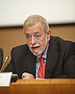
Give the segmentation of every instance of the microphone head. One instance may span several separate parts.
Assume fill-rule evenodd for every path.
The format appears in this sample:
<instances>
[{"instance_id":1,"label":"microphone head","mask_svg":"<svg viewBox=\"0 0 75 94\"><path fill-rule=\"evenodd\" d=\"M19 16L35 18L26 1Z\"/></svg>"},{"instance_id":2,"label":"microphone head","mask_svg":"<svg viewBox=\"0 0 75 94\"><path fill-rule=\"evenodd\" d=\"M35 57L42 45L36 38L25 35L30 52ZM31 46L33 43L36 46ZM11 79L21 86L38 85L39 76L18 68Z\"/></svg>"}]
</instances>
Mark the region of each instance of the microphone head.
<instances>
[{"instance_id":1,"label":"microphone head","mask_svg":"<svg viewBox=\"0 0 75 94\"><path fill-rule=\"evenodd\" d=\"M5 64L9 58L9 56L6 56L5 60Z\"/></svg>"},{"instance_id":2,"label":"microphone head","mask_svg":"<svg viewBox=\"0 0 75 94\"><path fill-rule=\"evenodd\" d=\"M6 61L9 57L10 56L6 56Z\"/></svg>"}]
</instances>

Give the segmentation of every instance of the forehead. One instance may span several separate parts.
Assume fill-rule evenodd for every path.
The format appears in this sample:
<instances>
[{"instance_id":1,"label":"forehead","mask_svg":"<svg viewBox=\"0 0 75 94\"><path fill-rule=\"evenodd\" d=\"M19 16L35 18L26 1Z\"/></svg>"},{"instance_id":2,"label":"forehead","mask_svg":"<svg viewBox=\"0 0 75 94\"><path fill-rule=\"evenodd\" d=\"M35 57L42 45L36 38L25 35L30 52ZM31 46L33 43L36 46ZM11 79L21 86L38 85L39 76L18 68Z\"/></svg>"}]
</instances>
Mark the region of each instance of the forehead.
<instances>
[{"instance_id":1,"label":"forehead","mask_svg":"<svg viewBox=\"0 0 75 94\"><path fill-rule=\"evenodd\" d=\"M29 33L29 34L33 33L38 34L39 33L43 33L44 30L41 24L36 24L32 26L27 26L24 28L25 34Z\"/></svg>"}]
</instances>

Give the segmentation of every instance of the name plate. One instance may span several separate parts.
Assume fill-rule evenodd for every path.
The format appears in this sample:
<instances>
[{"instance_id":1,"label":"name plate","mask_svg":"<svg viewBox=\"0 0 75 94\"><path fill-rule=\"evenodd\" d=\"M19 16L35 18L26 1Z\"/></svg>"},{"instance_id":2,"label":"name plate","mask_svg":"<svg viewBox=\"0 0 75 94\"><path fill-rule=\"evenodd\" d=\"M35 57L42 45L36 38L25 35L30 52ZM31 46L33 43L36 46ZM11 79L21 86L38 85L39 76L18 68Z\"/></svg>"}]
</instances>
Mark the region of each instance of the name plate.
<instances>
[{"instance_id":1,"label":"name plate","mask_svg":"<svg viewBox=\"0 0 75 94\"><path fill-rule=\"evenodd\" d=\"M8 86L6 87L10 86L11 76L12 76L12 72L2 72L4 73L0 73L0 87L5 87Z\"/></svg>"}]
</instances>

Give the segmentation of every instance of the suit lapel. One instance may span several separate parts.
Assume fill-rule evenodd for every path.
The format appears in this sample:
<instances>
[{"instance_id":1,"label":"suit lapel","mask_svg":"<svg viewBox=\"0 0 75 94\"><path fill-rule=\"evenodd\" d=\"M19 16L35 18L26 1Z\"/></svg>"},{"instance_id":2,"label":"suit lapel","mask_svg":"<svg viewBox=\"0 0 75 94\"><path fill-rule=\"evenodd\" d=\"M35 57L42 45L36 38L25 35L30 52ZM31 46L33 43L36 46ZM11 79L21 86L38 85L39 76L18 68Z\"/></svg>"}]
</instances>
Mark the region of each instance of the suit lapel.
<instances>
[{"instance_id":1,"label":"suit lapel","mask_svg":"<svg viewBox=\"0 0 75 94\"><path fill-rule=\"evenodd\" d=\"M46 67L45 77L47 78L51 78L51 76L52 72L57 60L58 55L57 50L56 44L54 39L52 38L54 37L51 37L48 50L47 54Z\"/></svg>"}]
</instances>

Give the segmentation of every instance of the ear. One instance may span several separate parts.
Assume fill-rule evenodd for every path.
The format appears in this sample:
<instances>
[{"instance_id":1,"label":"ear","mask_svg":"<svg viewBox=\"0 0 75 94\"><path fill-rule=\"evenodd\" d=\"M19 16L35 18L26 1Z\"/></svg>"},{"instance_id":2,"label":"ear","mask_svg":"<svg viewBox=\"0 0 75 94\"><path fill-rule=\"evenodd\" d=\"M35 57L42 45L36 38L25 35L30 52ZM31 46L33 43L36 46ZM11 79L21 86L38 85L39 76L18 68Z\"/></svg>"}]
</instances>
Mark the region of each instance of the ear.
<instances>
[{"instance_id":1,"label":"ear","mask_svg":"<svg viewBox=\"0 0 75 94\"><path fill-rule=\"evenodd\" d=\"M50 29L47 33L47 38L49 42L51 34L51 33Z\"/></svg>"}]
</instances>

